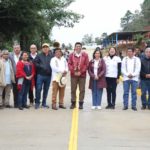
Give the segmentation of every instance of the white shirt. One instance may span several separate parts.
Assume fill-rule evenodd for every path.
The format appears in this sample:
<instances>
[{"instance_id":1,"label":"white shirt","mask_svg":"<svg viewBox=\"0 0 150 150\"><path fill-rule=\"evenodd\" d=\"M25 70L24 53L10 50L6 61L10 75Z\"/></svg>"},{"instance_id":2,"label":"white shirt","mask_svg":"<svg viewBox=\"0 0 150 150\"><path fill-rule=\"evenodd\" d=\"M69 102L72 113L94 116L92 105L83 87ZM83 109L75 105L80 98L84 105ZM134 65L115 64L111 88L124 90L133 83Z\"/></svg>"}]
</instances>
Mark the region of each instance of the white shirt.
<instances>
[{"instance_id":1,"label":"white shirt","mask_svg":"<svg viewBox=\"0 0 150 150\"><path fill-rule=\"evenodd\" d=\"M120 57L116 56L114 56L111 60L110 56L105 56L104 59L106 66L106 77L117 78L118 74L118 63L121 63L121 61Z\"/></svg>"},{"instance_id":2,"label":"white shirt","mask_svg":"<svg viewBox=\"0 0 150 150\"><path fill-rule=\"evenodd\" d=\"M33 55L32 53L30 54L33 59L35 59L35 58L37 55L37 53L36 53Z\"/></svg>"},{"instance_id":3,"label":"white shirt","mask_svg":"<svg viewBox=\"0 0 150 150\"><path fill-rule=\"evenodd\" d=\"M53 57L51 60L50 65L52 69L52 81L55 81L56 79L57 74L59 73L63 73L64 71L68 72L68 64L65 58L63 57L60 58L60 59L56 57Z\"/></svg>"},{"instance_id":4,"label":"white shirt","mask_svg":"<svg viewBox=\"0 0 150 150\"><path fill-rule=\"evenodd\" d=\"M11 71L10 64L8 60L6 62L4 59L5 69L5 80L6 84L11 84Z\"/></svg>"},{"instance_id":5,"label":"white shirt","mask_svg":"<svg viewBox=\"0 0 150 150\"><path fill-rule=\"evenodd\" d=\"M123 58L122 63L122 67L121 71L123 76L123 81L129 80L133 80L138 81L141 68L141 63L139 58L134 56L131 58L130 59L127 55L127 57ZM132 79L128 78L129 73L130 75L131 73L133 77Z\"/></svg>"},{"instance_id":6,"label":"white shirt","mask_svg":"<svg viewBox=\"0 0 150 150\"><path fill-rule=\"evenodd\" d=\"M98 68L99 60L94 60L94 75L97 76Z\"/></svg>"},{"instance_id":7,"label":"white shirt","mask_svg":"<svg viewBox=\"0 0 150 150\"><path fill-rule=\"evenodd\" d=\"M79 53L75 52L75 56L78 57L80 57L82 54L82 52Z\"/></svg>"},{"instance_id":8,"label":"white shirt","mask_svg":"<svg viewBox=\"0 0 150 150\"><path fill-rule=\"evenodd\" d=\"M14 60L17 65L18 62L20 57L20 53L19 55L14 54Z\"/></svg>"}]
</instances>

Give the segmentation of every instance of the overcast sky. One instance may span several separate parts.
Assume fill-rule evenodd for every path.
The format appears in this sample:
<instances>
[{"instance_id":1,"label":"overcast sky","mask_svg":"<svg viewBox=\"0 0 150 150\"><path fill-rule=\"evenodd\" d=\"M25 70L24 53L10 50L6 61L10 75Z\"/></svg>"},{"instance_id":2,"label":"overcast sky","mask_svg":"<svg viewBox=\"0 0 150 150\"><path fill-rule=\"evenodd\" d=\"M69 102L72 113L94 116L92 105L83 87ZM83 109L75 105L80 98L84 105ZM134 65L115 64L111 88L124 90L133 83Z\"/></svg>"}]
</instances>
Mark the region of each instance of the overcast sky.
<instances>
[{"instance_id":1,"label":"overcast sky","mask_svg":"<svg viewBox=\"0 0 150 150\"><path fill-rule=\"evenodd\" d=\"M69 9L73 10L73 11L84 15L84 17L77 25L76 23L74 28L54 27L53 31L52 32L52 39L55 39L61 43L66 43L64 44L72 43L72 44L76 42L77 41L81 41L83 36L86 34L93 34L94 37L100 37L100 36L103 32L107 32L109 34L113 32L121 30L120 25L120 18L122 18L125 14L127 10L129 10L133 12L138 9L139 11L140 9L140 5L145 0L76 0L75 2L70 5Z\"/></svg>"}]
</instances>

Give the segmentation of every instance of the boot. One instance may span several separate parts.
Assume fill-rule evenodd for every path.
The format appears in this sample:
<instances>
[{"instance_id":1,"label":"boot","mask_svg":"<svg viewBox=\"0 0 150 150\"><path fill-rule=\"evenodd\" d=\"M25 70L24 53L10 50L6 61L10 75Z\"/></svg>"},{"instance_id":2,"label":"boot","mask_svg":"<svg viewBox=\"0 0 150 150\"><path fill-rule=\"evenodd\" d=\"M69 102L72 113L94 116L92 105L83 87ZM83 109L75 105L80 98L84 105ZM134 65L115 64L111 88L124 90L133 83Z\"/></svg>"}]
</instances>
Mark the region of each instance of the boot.
<instances>
[{"instance_id":1,"label":"boot","mask_svg":"<svg viewBox=\"0 0 150 150\"><path fill-rule=\"evenodd\" d=\"M70 109L74 109L76 106L76 102L72 102L71 107L70 105Z\"/></svg>"},{"instance_id":2,"label":"boot","mask_svg":"<svg viewBox=\"0 0 150 150\"><path fill-rule=\"evenodd\" d=\"M83 109L83 102L79 102L79 109Z\"/></svg>"},{"instance_id":3,"label":"boot","mask_svg":"<svg viewBox=\"0 0 150 150\"><path fill-rule=\"evenodd\" d=\"M57 109L56 104L52 104L52 109L54 110L58 110L58 107Z\"/></svg>"}]
</instances>

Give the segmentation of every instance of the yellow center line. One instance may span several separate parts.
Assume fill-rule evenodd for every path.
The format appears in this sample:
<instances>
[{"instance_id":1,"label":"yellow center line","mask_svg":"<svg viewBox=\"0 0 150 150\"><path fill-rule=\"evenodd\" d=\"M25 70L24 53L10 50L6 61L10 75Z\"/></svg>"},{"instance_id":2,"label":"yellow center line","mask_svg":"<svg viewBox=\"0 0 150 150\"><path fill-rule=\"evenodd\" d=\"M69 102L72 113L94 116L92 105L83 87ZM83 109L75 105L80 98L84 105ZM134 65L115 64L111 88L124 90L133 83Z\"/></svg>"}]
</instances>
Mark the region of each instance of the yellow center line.
<instances>
[{"instance_id":1,"label":"yellow center line","mask_svg":"<svg viewBox=\"0 0 150 150\"><path fill-rule=\"evenodd\" d=\"M79 96L79 90L78 88L76 93L77 97L76 102L76 107L73 111L72 116L72 124L70 136L69 145L69 150L77 150L78 140L78 116L79 112L78 108Z\"/></svg>"}]
</instances>

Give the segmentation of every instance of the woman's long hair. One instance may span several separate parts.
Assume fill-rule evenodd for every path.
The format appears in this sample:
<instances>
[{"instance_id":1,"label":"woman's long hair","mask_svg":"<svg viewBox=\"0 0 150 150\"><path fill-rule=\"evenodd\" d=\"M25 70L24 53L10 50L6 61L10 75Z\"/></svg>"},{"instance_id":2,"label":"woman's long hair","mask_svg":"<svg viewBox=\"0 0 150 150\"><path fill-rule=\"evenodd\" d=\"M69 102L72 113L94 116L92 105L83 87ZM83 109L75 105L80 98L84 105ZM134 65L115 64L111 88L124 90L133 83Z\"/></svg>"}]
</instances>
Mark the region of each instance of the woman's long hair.
<instances>
[{"instance_id":1,"label":"woman's long hair","mask_svg":"<svg viewBox=\"0 0 150 150\"><path fill-rule=\"evenodd\" d=\"M93 53L93 59L95 59L95 53L98 52L100 53L100 58L102 58L102 53L100 49L95 49L95 51Z\"/></svg>"}]
</instances>

